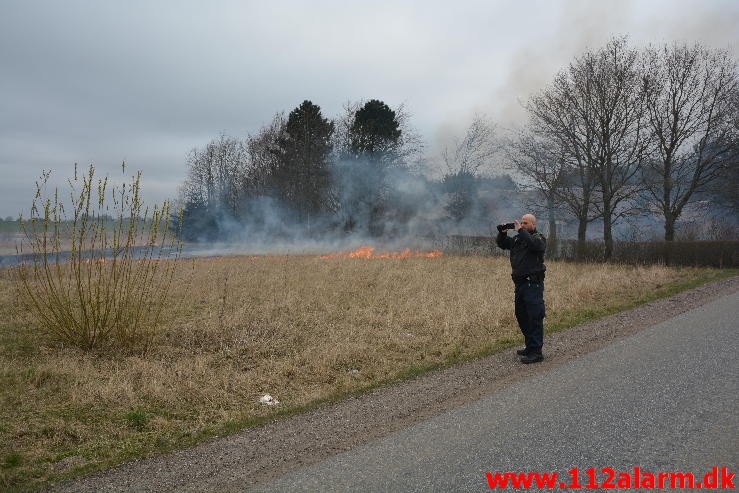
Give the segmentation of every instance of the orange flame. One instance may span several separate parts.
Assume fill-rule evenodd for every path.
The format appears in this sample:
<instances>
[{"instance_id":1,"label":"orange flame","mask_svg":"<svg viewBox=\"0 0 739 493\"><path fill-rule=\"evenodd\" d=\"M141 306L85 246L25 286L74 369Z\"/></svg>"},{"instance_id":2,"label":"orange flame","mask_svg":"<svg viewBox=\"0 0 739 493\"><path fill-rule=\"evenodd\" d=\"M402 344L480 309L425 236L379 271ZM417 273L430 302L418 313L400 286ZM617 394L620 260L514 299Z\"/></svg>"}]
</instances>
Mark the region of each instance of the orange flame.
<instances>
[{"instance_id":1,"label":"orange flame","mask_svg":"<svg viewBox=\"0 0 739 493\"><path fill-rule=\"evenodd\" d=\"M90 259L85 259L84 262L85 264L100 263L105 263L109 262L109 260L105 258L100 258L96 260Z\"/></svg>"},{"instance_id":2,"label":"orange flame","mask_svg":"<svg viewBox=\"0 0 739 493\"><path fill-rule=\"evenodd\" d=\"M357 249L349 252L339 252L322 255L318 258L324 259L343 258L429 258L440 257L442 254L441 250L436 250L429 252L424 252L412 250L408 248L405 249L401 252L386 252L374 253L376 247L368 246L361 246Z\"/></svg>"}]
</instances>

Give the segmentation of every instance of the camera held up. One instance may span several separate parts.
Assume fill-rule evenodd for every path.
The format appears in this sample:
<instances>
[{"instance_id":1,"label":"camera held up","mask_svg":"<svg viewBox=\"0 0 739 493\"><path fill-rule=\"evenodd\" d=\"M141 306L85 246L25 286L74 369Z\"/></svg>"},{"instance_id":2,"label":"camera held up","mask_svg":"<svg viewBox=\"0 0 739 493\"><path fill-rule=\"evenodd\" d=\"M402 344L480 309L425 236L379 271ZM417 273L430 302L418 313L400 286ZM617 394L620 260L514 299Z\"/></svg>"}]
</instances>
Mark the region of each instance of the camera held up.
<instances>
[{"instance_id":1,"label":"camera held up","mask_svg":"<svg viewBox=\"0 0 739 493\"><path fill-rule=\"evenodd\" d=\"M513 223L508 223L504 224L501 224L497 225L497 229L499 232L503 232L506 230L515 228L515 224Z\"/></svg>"}]
</instances>

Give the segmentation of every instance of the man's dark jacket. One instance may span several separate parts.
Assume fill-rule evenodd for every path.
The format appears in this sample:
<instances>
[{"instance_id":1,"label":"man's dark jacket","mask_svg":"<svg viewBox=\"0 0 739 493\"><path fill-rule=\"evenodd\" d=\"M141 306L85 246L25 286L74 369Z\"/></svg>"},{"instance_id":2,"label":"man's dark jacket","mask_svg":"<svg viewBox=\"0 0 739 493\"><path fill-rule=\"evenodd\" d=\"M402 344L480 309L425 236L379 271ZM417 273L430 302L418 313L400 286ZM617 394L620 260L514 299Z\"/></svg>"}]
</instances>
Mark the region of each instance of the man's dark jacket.
<instances>
[{"instance_id":1,"label":"man's dark jacket","mask_svg":"<svg viewBox=\"0 0 739 493\"><path fill-rule=\"evenodd\" d=\"M510 256L510 260L512 268L512 276L514 281L519 281L524 279L528 276L533 276L542 281L546 268L544 264L544 255L546 247L546 239L542 234L535 230L531 234L524 228L518 229L518 235L513 238L509 238L506 233L500 232L495 241L500 248L511 250Z\"/></svg>"}]
</instances>

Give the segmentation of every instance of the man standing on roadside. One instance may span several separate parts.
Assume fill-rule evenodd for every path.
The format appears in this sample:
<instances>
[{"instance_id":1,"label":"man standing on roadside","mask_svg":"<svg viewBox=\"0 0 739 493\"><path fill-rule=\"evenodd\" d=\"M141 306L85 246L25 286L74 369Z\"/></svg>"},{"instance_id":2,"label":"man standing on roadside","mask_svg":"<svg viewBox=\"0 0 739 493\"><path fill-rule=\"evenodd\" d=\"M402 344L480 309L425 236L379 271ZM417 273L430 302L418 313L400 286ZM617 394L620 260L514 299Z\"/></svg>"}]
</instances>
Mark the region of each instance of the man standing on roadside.
<instances>
[{"instance_id":1,"label":"man standing on roadside","mask_svg":"<svg viewBox=\"0 0 739 493\"><path fill-rule=\"evenodd\" d=\"M546 245L546 238L536 230L536 218L531 214L525 214L520 221L499 225L496 243L502 249L510 250L510 260L512 268L512 276L515 287L515 315L521 331L524 335L525 347L516 351L522 363L526 364L539 362L543 360L542 348L543 344L543 320L545 316L544 300L543 296L545 271L544 256ZM515 229L518 234L512 238L507 237L507 229Z\"/></svg>"}]
</instances>

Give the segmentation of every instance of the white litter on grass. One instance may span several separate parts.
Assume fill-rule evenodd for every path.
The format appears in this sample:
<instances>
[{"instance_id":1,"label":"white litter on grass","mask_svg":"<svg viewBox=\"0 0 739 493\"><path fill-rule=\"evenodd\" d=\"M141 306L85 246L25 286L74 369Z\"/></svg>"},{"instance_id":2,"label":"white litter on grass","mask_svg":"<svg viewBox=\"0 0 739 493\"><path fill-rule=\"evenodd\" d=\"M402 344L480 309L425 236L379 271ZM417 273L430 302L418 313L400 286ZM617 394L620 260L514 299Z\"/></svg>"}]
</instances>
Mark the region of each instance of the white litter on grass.
<instances>
[{"instance_id":1,"label":"white litter on grass","mask_svg":"<svg viewBox=\"0 0 739 493\"><path fill-rule=\"evenodd\" d=\"M279 404L279 401L275 399L270 395L266 394L260 398L260 403L270 406Z\"/></svg>"}]
</instances>

